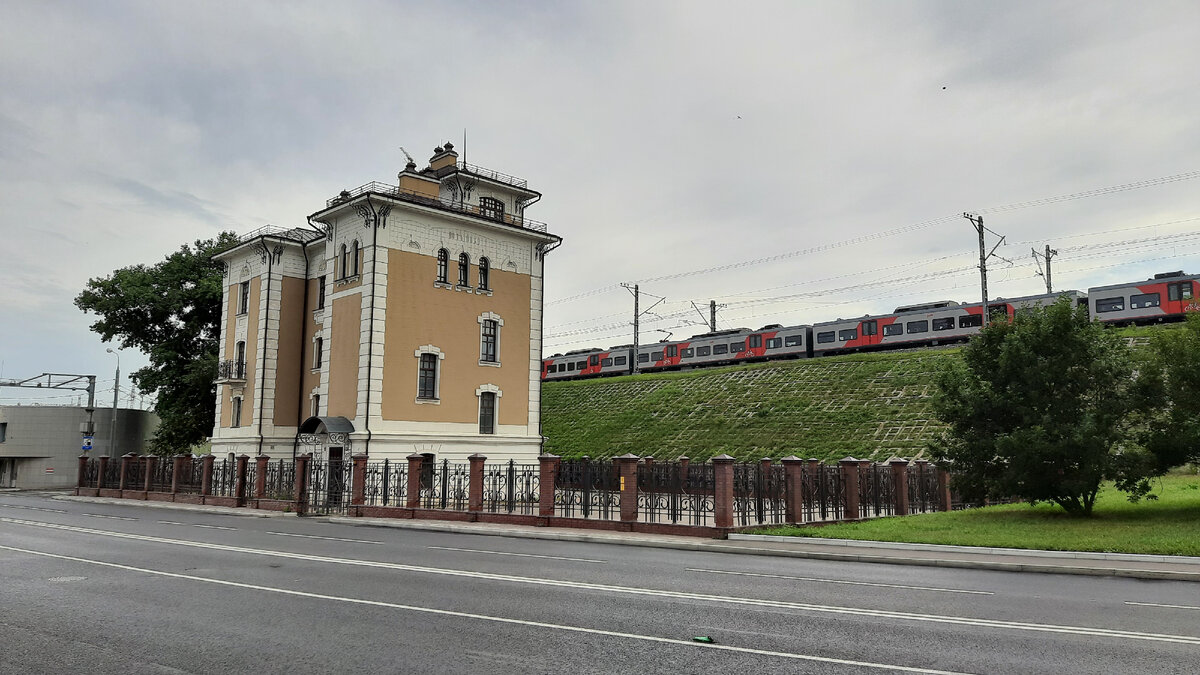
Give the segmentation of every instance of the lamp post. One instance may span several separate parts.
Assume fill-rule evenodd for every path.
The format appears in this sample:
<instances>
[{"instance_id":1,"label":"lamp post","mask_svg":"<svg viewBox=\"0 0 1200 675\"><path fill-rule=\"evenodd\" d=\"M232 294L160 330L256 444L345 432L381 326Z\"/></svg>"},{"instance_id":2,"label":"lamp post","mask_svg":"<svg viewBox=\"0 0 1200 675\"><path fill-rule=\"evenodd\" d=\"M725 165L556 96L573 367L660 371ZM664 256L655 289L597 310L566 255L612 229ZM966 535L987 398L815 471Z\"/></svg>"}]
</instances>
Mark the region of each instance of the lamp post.
<instances>
[{"instance_id":1,"label":"lamp post","mask_svg":"<svg viewBox=\"0 0 1200 675\"><path fill-rule=\"evenodd\" d=\"M108 449L111 456L115 457L119 455L114 453L115 434L115 430L117 418L117 410L120 372L119 359L119 350L115 351L107 347L106 352L115 355L117 360L114 381L114 387L112 411L112 418L110 424L108 444Z\"/></svg>"}]
</instances>

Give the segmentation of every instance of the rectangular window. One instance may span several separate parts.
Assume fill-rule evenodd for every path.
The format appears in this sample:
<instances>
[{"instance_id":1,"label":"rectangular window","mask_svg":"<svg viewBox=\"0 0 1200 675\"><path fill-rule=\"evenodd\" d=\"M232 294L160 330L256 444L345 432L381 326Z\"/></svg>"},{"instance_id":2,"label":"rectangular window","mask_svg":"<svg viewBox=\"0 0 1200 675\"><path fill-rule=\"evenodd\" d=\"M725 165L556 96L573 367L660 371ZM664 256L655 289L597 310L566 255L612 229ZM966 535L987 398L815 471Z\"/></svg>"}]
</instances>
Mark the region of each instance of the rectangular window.
<instances>
[{"instance_id":1,"label":"rectangular window","mask_svg":"<svg viewBox=\"0 0 1200 675\"><path fill-rule=\"evenodd\" d=\"M694 354L694 348L689 347L682 350L682 358L693 358Z\"/></svg>"},{"instance_id":2,"label":"rectangular window","mask_svg":"<svg viewBox=\"0 0 1200 675\"><path fill-rule=\"evenodd\" d=\"M839 341L849 341L857 339L857 329L843 329L838 332L838 337Z\"/></svg>"},{"instance_id":3,"label":"rectangular window","mask_svg":"<svg viewBox=\"0 0 1200 675\"><path fill-rule=\"evenodd\" d=\"M316 302L316 309L321 309L325 307L326 279L326 275L323 275L318 278L318 286Z\"/></svg>"},{"instance_id":4,"label":"rectangular window","mask_svg":"<svg viewBox=\"0 0 1200 675\"><path fill-rule=\"evenodd\" d=\"M557 372L557 366L553 364L551 364L546 367L546 372L549 374Z\"/></svg>"},{"instance_id":5,"label":"rectangular window","mask_svg":"<svg viewBox=\"0 0 1200 675\"><path fill-rule=\"evenodd\" d=\"M5 442L6 436L7 422L0 422L0 443Z\"/></svg>"},{"instance_id":6,"label":"rectangular window","mask_svg":"<svg viewBox=\"0 0 1200 675\"><path fill-rule=\"evenodd\" d=\"M575 370L575 366L574 362L570 362L564 365L567 371L573 371ZM562 370L563 366L560 365L560 371Z\"/></svg>"},{"instance_id":7,"label":"rectangular window","mask_svg":"<svg viewBox=\"0 0 1200 675\"><path fill-rule=\"evenodd\" d=\"M242 398L238 397L232 398L231 425L233 427L241 427L242 411Z\"/></svg>"},{"instance_id":8,"label":"rectangular window","mask_svg":"<svg viewBox=\"0 0 1200 675\"><path fill-rule=\"evenodd\" d=\"M665 351L668 358L674 358L678 356L678 345L671 345L667 346Z\"/></svg>"},{"instance_id":9,"label":"rectangular window","mask_svg":"<svg viewBox=\"0 0 1200 675\"><path fill-rule=\"evenodd\" d=\"M497 321L490 319L484 319L481 325L481 342L480 361L487 363L494 363L498 361L497 350L498 326Z\"/></svg>"},{"instance_id":10,"label":"rectangular window","mask_svg":"<svg viewBox=\"0 0 1200 675\"><path fill-rule=\"evenodd\" d=\"M932 327L933 331L942 331L955 329L955 321L953 317L946 317L932 320Z\"/></svg>"},{"instance_id":11,"label":"rectangular window","mask_svg":"<svg viewBox=\"0 0 1200 675\"><path fill-rule=\"evenodd\" d=\"M497 199L489 197L480 197L480 212L483 217L500 221L504 221L504 203Z\"/></svg>"},{"instance_id":12,"label":"rectangular window","mask_svg":"<svg viewBox=\"0 0 1200 675\"><path fill-rule=\"evenodd\" d=\"M871 320L863 322L862 327L862 331L864 336L871 336L877 334L877 320Z\"/></svg>"},{"instance_id":13,"label":"rectangular window","mask_svg":"<svg viewBox=\"0 0 1200 675\"><path fill-rule=\"evenodd\" d=\"M903 335L903 324L897 323L883 325L883 335L888 336Z\"/></svg>"},{"instance_id":14,"label":"rectangular window","mask_svg":"<svg viewBox=\"0 0 1200 675\"><path fill-rule=\"evenodd\" d=\"M769 338L766 342L766 349L777 349L783 346L783 338Z\"/></svg>"},{"instance_id":15,"label":"rectangular window","mask_svg":"<svg viewBox=\"0 0 1200 675\"><path fill-rule=\"evenodd\" d=\"M420 357L419 369L418 398L429 400L435 400L437 397L437 368L439 359L437 354L429 353L423 353Z\"/></svg>"},{"instance_id":16,"label":"rectangular window","mask_svg":"<svg viewBox=\"0 0 1200 675\"><path fill-rule=\"evenodd\" d=\"M728 351L728 346L725 344L718 344L713 346L713 355L726 354Z\"/></svg>"},{"instance_id":17,"label":"rectangular window","mask_svg":"<svg viewBox=\"0 0 1200 675\"><path fill-rule=\"evenodd\" d=\"M1097 299L1096 304L1096 309L1097 313L1113 312L1118 311L1124 311L1124 297L1114 297L1112 298Z\"/></svg>"},{"instance_id":18,"label":"rectangular window","mask_svg":"<svg viewBox=\"0 0 1200 675\"><path fill-rule=\"evenodd\" d=\"M314 341L314 348L313 367L314 369L321 368L323 364L323 338L317 337Z\"/></svg>"},{"instance_id":19,"label":"rectangular window","mask_svg":"<svg viewBox=\"0 0 1200 675\"><path fill-rule=\"evenodd\" d=\"M739 342L735 343L730 343L730 352L735 354L746 351L746 342Z\"/></svg>"},{"instance_id":20,"label":"rectangular window","mask_svg":"<svg viewBox=\"0 0 1200 675\"><path fill-rule=\"evenodd\" d=\"M761 335L749 335L748 338L748 344L751 349L762 348L762 339L763 339Z\"/></svg>"},{"instance_id":21,"label":"rectangular window","mask_svg":"<svg viewBox=\"0 0 1200 675\"><path fill-rule=\"evenodd\" d=\"M790 335L785 338L784 342L784 346L791 347L802 346L803 342L803 336L799 335Z\"/></svg>"},{"instance_id":22,"label":"rectangular window","mask_svg":"<svg viewBox=\"0 0 1200 675\"><path fill-rule=\"evenodd\" d=\"M982 314L970 314L961 316L958 319L959 328L979 327L983 325L982 318Z\"/></svg>"},{"instance_id":23,"label":"rectangular window","mask_svg":"<svg viewBox=\"0 0 1200 675\"><path fill-rule=\"evenodd\" d=\"M496 394L493 392L481 392L479 403L480 408L479 421L479 432L482 434L495 434L495 414Z\"/></svg>"},{"instance_id":24,"label":"rectangular window","mask_svg":"<svg viewBox=\"0 0 1200 675\"><path fill-rule=\"evenodd\" d=\"M320 404L321 398L319 394L314 394L312 397L312 405L311 416L316 417L320 416Z\"/></svg>"},{"instance_id":25,"label":"rectangular window","mask_svg":"<svg viewBox=\"0 0 1200 675\"><path fill-rule=\"evenodd\" d=\"M655 362L662 361L664 357L664 352L660 351L656 351L651 354L651 360Z\"/></svg>"},{"instance_id":26,"label":"rectangular window","mask_svg":"<svg viewBox=\"0 0 1200 675\"><path fill-rule=\"evenodd\" d=\"M250 281L245 281L240 283L239 290L238 314L248 314L250 291Z\"/></svg>"},{"instance_id":27,"label":"rectangular window","mask_svg":"<svg viewBox=\"0 0 1200 675\"><path fill-rule=\"evenodd\" d=\"M929 322L925 319L920 321L911 321L906 323L906 329L909 334L928 332L929 326Z\"/></svg>"},{"instance_id":28,"label":"rectangular window","mask_svg":"<svg viewBox=\"0 0 1200 675\"><path fill-rule=\"evenodd\" d=\"M827 332L821 332L817 334L817 343L830 343L835 342L836 338L835 334L832 330Z\"/></svg>"},{"instance_id":29,"label":"rectangular window","mask_svg":"<svg viewBox=\"0 0 1200 675\"><path fill-rule=\"evenodd\" d=\"M710 346L701 346L696 348L696 353L697 357L705 357L710 356L712 351Z\"/></svg>"},{"instance_id":30,"label":"rectangular window","mask_svg":"<svg viewBox=\"0 0 1200 675\"><path fill-rule=\"evenodd\" d=\"M613 365L618 366L622 366L627 365L627 356L617 356L619 357L614 357L613 361Z\"/></svg>"},{"instance_id":31,"label":"rectangular window","mask_svg":"<svg viewBox=\"0 0 1200 675\"><path fill-rule=\"evenodd\" d=\"M604 358L601 362L601 367L604 368L610 367L614 365L614 358Z\"/></svg>"},{"instance_id":32,"label":"rectangular window","mask_svg":"<svg viewBox=\"0 0 1200 675\"><path fill-rule=\"evenodd\" d=\"M246 375L246 344L243 340L236 343L236 360L234 366L235 369L234 374L234 379L245 379Z\"/></svg>"},{"instance_id":33,"label":"rectangular window","mask_svg":"<svg viewBox=\"0 0 1200 675\"><path fill-rule=\"evenodd\" d=\"M650 359L650 355L647 353L639 353L637 356L637 363L647 363Z\"/></svg>"},{"instance_id":34,"label":"rectangular window","mask_svg":"<svg viewBox=\"0 0 1200 675\"><path fill-rule=\"evenodd\" d=\"M600 365L600 355L591 355L589 358L589 362L590 366L594 367Z\"/></svg>"},{"instance_id":35,"label":"rectangular window","mask_svg":"<svg viewBox=\"0 0 1200 675\"><path fill-rule=\"evenodd\" d=\"M580 361L576 362L576 366L577 370L583 370L586 368L587 360L582 360L584 361Z\"/></svg>"},{"instance_id":36,"label":"rectangular window","mask_svg":"<svg viewBox=\"0 0 1200 675\"><path fill-rule=\"evenodd\" d=\"M1141 309L1160 306L1160 293L1149 293L1147 294L1134 295L1129 298L1130 309Z\"/></svg>"}]
</instances>

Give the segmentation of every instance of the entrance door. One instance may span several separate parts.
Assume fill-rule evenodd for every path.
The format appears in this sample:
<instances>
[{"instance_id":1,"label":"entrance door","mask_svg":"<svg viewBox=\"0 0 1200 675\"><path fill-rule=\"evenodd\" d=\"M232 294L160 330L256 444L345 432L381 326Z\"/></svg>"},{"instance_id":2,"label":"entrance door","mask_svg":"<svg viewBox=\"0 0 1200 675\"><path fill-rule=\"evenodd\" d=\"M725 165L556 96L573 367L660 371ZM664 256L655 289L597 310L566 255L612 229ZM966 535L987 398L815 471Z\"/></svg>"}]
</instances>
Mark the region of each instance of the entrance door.
<instances>
[{"instance_id":1,"label":"entrance door","mask_svg":"<svg viewBox=\"0 0 1200 675\"><path fill-rule=\"evenodd\" d=\"M345 488L344 482L343 459L343 447L331 447L328 451L327 504L332 507L341 506L343 493Z\"/></svg>"}]
</instances>

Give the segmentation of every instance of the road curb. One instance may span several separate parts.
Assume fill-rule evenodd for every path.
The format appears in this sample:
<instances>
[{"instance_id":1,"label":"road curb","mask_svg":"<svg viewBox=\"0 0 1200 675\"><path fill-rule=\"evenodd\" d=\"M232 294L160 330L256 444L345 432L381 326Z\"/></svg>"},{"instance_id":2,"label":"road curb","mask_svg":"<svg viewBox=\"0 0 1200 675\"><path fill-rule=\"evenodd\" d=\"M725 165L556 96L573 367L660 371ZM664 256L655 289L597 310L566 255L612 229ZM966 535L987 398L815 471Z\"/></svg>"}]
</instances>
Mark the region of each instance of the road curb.
<instances>
[{"instance_id":1,"label":"road curb","mask_svg":"<svg viewBox=\"0 0 1200 675\"><path fill-rule=\"evenodd\" d=\"M58 495L50 498L57 500L128 506L132 505L163 509L214 513L242 517L266 518L283 517L298 517L297 513L253 509L242 507L227 507L212 505L204 505L104 497L96 497L69 495Z\"/></svg>"}]
</instances>

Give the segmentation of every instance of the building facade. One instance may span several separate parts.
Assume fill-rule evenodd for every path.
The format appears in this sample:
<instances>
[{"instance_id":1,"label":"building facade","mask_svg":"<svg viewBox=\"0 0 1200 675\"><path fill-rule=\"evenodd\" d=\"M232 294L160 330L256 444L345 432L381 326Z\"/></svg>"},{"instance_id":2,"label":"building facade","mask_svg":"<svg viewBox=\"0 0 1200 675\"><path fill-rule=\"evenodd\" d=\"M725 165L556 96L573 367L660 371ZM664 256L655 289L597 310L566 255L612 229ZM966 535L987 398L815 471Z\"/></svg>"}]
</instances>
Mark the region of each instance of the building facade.
<instances>
[{"instance_id":1,"label":"building facade","mask_svg":"<svg viewBox=\"0 0 1200 675\"><path fill-rule=\"evenodd\" d=\"M307 452L333 460L361 453L376 458L403 458L417 451L456 461L478 452L496 458L531 459L540 452L540 368L544 255L561 242L542 224L524 217L526 208L542 197L521 179L461 162L451 143L443 145L423 170L410 160L394 185L372 182L329 199L304 228L260 230L244 237L239 245L215 257L225 265L217 407L212 452L280 456Z\"/></svg>"},{"instance_id":2,"label":"building facade","mask_svg":"<svg viewBox=\"0 0 1200 675\"><path fill-rule=\"evenodd\" d=\"M23 405L19 406L0 406L0 488L42 489L75 487L77 476L78 458L82 452L80 428L88 419L87 408L74 406ZM119 407L115 412L102 407L94 412L94 444L89 456L118 457L127 453L144 453L160 419L153 412ZM109 447L110 429L113 442Z\"/></svg>"}]
</instances>

